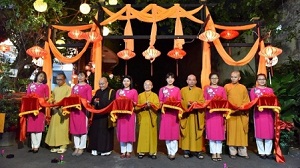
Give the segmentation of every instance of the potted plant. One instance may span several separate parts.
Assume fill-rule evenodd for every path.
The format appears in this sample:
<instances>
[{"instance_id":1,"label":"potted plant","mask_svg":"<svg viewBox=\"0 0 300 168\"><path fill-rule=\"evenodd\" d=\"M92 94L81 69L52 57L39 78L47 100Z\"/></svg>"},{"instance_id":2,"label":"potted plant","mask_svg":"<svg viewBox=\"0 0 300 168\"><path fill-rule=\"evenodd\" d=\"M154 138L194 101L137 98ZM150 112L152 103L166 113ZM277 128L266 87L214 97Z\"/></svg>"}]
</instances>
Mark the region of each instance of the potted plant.
<instances>
[{"instance_id":1,"label":"potted plant","mask_svg":"<svg viewBox=\"0 0 300 168\"><path fill-rule=\"evenodd\" d=\"M281 130L280 135L280 137L279 144L283 155L288 155L289 151L289 149L292 143L293 143L294 137L293 139L294 135L294 131L290 130L283 129L285 130Z\"/></svg>"}]
</instances>

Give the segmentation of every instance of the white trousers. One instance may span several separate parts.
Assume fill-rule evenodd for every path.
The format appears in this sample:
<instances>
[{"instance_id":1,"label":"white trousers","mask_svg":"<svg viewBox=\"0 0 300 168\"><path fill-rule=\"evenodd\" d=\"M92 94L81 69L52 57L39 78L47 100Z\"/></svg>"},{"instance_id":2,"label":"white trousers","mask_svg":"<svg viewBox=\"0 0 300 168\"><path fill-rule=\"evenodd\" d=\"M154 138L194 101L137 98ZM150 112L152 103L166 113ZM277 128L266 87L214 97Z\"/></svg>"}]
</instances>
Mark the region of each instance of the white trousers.
<instances>
[{"instance_id":1,"label":"white trousers","mask_svg":"<svg viewBox=\"0 0 300 168\"><path fill-rule=\"evenodd\" d=\"M258 151L258 154L265 155L270 155L272 150L273 142L272 140L265 140L258 138L256 138L256 142Z\"/></svg>"},{"instance_id":2,"label":"white trousers","mask_svg":"<svg viewBox=\"0 0 300 168\"><path fill-rule=\"evenodd\" d=\"M130 142L120 142L121 153L123 154L127 152L132 152L133 150L133 144Z\"/></svg>"},{"instance_id":3,"label":"white trousers","mask_svg":"<svg viewBox=\"0 0 300 168\"><path fill-rule=\"evenodd\" d=\"M31 133L31 142L32 148L39 148L40 146L41 141L42 137L42 132L38 132L40 133Z\"/></svg>"},{"instance_id":4,"label":"white trousers","mask_svg":"<svg viewBox=\"0 0 300 168\"><path fill-rule=\"evenodd\" d=\"M86 147L87 135L85 134L83 135L73 135L74 143L75 148L78 149L85 149Z\"/></svg>"},{"instance_id":5,"label":"white trousers","mask_svg":"<svg viewBox=\"0 0 300 168\"><path fill-rule=\"evenodd\" d=\"M178 141L176 140L167 140L165 141L168 153L168 155L175 155L177 153L178 149Z\"/></svg>"},{"instance_id":6,"label":"white trousers","mask_svg":"<svg viewBox=\"0 0 300 168\"><path fill-rule=\"evenodd\" d=\"M221 154L222 152L222 141L219 141L209 140L210 152L212 154Z\"/></svg>"}]
</instances>

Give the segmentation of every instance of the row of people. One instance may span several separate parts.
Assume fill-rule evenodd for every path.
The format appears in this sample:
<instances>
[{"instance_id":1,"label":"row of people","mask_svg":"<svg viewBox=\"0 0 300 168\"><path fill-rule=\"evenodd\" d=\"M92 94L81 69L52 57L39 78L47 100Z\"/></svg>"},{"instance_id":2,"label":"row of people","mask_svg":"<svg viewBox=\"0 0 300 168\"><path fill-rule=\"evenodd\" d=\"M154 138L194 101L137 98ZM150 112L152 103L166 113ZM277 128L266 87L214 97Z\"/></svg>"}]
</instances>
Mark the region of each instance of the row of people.
<instances>
[{"instance_id":1,"label":"row of people","mask_svg":"<svg viewBox=\"0 0 300 168\"><path fill-rule=\"evenodd\" d=\"M193 74L187 77L187 86L181 89L173 85L175 79L173 74L169 72L166 76L167 85L161 88L158 95L151 91L153 85L151 81L147 80L143 83L145 91L139 94L132 86L132 78L125 75L122 81L123 87L115 92L113 89L108 88L108 83L106 78L101 78L99 82L100 89L96 93L92 99L91 87L85 81L86 76L83 72L78 75L78 81L80 82L71 89L65 82L66 77L62 74L58 74L56 79L58 86L53 91L53 102L57 102L73 93L77 94L86 99L97 109L102 109L108 105L116 98L124 96L132 100L135 104L147 104L142 108L136 107L137 113L118 115L116 127L117 137L120 143L121 153L120 158L130 158L133 150L133 143L136 139L135 134L136 119L139 126L139 130L137 148L138 158L143 158L147 152L151 158L156 159L157 147L157 139L165 140L169 160L174 160L179 146L184 152L184 158L195 156L200 159L205 158L202 154L204 143L204 130L206 136L205 138L209 140L210 152L214 161L221 161L222 143L226 138L230 156L233 160L238 155L249 159L247 152L248 138L249 113L242 111L238 111L232 114L229 120L224 120L222 113L199 110L184 113L181 119L178 118L178 111L167 108L161 116L159 138L157 134L157 108L152 107L159 107L170 98L181 102L183 107L187 108L194 103L202 103L206 100L210 100L215 96L220 96L237 106L250 102L248 91L245 86L239 83L240 75L238 71L231 72L231 83L223 87L217 85L219 76L215 73L210 74L211 85L203 89L196 87L196 78ZM51 152L55 152L62 153L66 151L66 147L69 143L68 133L70 132L73 136L75 149L72 155L80 156L86 147L87 137L87 132L89 135L89 147L92 155L109 155L113 149L114 129L113 124L109 118L109 112L102 114L93 114L92 123L88 132L88 126L87 111L83 110L76 110L70 113L70 122L68 117L62 115L60 107L54 109L46 139L46 143L52 147ZM255 134L259 154L262 158L271 157L272 141L274 134L274 117L273 112L266 110L259 113L256 107L254 112ZM44 113L39 113L37 117L31 116L28 117L27 131L31 132L32 147L32 151L37 153L43 129ZM42 85L45 81L46 75L43 71L37 74L34 83L30 84L27 91L29 93L38 93L40 97L47 99L49 90L46 85ZM250 96L252 100L264 94L273 92L271 88L266 87L266 76L260 73L257 77L257 87L251 89ZM42 127L38 129L38 119ZM34 130L31 128L34 124Z\"/></svg>"}]
</instances>

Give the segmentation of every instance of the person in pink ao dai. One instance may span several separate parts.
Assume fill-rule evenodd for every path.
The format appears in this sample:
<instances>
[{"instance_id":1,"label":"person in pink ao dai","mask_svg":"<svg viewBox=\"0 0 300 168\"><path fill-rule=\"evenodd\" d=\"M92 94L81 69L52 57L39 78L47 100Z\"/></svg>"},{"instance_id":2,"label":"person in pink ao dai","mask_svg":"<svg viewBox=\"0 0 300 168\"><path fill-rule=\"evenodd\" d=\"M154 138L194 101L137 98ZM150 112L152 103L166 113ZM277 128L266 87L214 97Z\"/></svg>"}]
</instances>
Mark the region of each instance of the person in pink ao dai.
<instances>
[{"instance_id":1,"label":"person in pink ao dai","mask_svg":"<svg viewBox=\"0 0 300 168\"><path fill-rule=\"evenodd\" d=\"M220 161L222 160L221 156L222 150L222 141L225 140L225 125L223 115L223 113L217 112L210 113L208 109L205 114L206 136L207 139L209 140L210 152L212 155L212 160L215 161ZM218 81L219 79L218 74L214 73L209 74L210 82L210 86L209 86L204 89L204 96L205 100L210 100L216 96L219 96L225 99L227 99L226 92L223 87L219 86L218 85Z\"/></svg>"},{"instance_id":2,"label":"person in pink ao dai","mask_svg":"<svg viewBox=\"0 0 300 168\"><path fill-rule=\"evenodd\" d=\"M168 153L168 158L173 161L178 150L178 146L179 134L180 134L179 129L179 125L178 110L166 109L165 114L161 114L161 118L159 135L159 139L161 140L165 140L166 145ZM179 88L173 85L173 84L175 80L174 76L176 76L172 73L168 73L166 76L167 85L159 89L159 100L161 104L162 104L168 100L169 98L173 98L178 101L181 101L181 93Z\"/></svg>"},{"instance_id":3,"label":"person in pink ao dai","mask_svg":"<svg viewBox=\"0 0 300 168\"><path fill-rule=\"evenodd\" d=\"M71 154L74 156L78 156L82 155L83 151L86 147L87 136L88 120L87 116L88 111L82 107L82 110L80 110L74 109L70 114L70 132L73 136L75 151ZM86 82L86 75L83 71L78 74L78 84L77 84L72 88L72 92L70 93L78 95L82 98L86 99L89 103L91 101L92 97L92 87L88 84Z\"/></svg>"},{"instance_id":4,"label":"person in pink ao dai","mask_svg":"<svg viewBox=\"0 0 300 168\"><path fill-rule=\"evenodd\" d=\"M41 141L42 137L42 132L44 131L45 125L45 108L42 108L37 116L35 116L32 114L28 115L27 122L27 132L31 132L31 141L32 149L28 151L30 152L37 153L40 146ZM34 94L38 95L39 98L43 98L48 101L49 95L49 88L47 84L47 77L45 72L41 71L36 74L36 75L33 83L29 84L27 90L27 95L34 93Z\"/></svg>"},{"instance_id":5,"label":"person in pink ao dai","mask_svg":"<svg viewBox=\"0 0 300 168\"><path fill-rule=\"evenodd\" d=\"M258 152L259 156L263 159L273 159L273 156L271 155L273 143L274 133L274 112L270 109L266 109L260 112L256 106L254 109L254 121L255 135ZM257 77L257 86L251 89L250 94L251 101L265 94L273 94L273 89L268 87L266 87L266 75L262 74L258 74Z\"/></svg>"},{"instance_id":6,"label":"person in pink ao dai","mask_svg":"<svg viewBox=\"0 0 300 168\"><path fill-rule=\"evenodd\" d=\"M120 143L121 153L120 157L125 159L125 157L129 158L131 157L131 153L133 150L133 141L134 143L136 139L135 132L135 126L136 114L132 112L132 115L126 114L120 114L118 115L117 124L117 138ZM135 105L138 101L138 92L134 89L133 88L133 84L132 79L130 76L126 75L123 78L122 82L123 84L123 88L116 91L116 98L123 96L127 97L127 98L132 100Z\"/></svg>"}]
</instances>

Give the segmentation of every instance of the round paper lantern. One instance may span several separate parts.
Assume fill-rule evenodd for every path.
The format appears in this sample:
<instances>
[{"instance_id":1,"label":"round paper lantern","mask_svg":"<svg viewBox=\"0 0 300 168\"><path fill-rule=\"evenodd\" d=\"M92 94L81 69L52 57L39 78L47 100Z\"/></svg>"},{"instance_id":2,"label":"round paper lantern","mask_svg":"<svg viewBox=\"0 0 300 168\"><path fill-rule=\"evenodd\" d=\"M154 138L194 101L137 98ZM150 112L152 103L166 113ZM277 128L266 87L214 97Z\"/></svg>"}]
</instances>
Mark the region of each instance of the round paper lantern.
<instances>
[{"instance_id":1,"label":"round paper lantern","mask_svg":"<svg viewBox=\"0 0 300 168\"><path fill-rule=\"evenodd\" d=\"M0 45L0 51L4 52L2 53L9 51L10 51L10 47L8 45L2 44L4 45Z\"/></svg>"},{"instance_id":2,"label":"round paper lantern","mask_svg":"<svg viewBox=\"0 0 300 168\"><path fill-rule=\"evenodd\" d=\"M177 59L182 59L186 54L187 53L183 50L178 48L174 48L173 50L169 51L167 55L172 58Z\"/></svg>"},{"instance_id":3,"label":"round paper lantern","mask_svg":"<svg viewBox=\"0 0 300 168\"><path fill-rule=\"evenodd\" d=\"M117 5L118 1L119 0L109 0L109 5Z\"/></svg>"},{"instance_id":4,"label":"round paper lantern","mask_svg":"<svg viewBox=\"0 0 300 168\"><path fill-rule=\"evenodd\" d=\"M150 46L149 48L142 53L145 58L146 59L150 60L151 64L155 59L156 57L160 56L161 52L158 50L153 47L155 46Z\"/></svg>"},{"instance_id":5,"label":"round paper lantern","mask_svg":"<svg viewBox=\"0 0 300 168\"><path fill-rule=\"evenodd\" d=\"M98 33L94 31L89 31L91 32L86 32L85 35L85 39L91 42L95 42L101 40L102 40L102 36Z\"/></svg>"},{"instance_id":6,"label":"round paper lantern","mask_svg":"<svg viewBox=\"0 0 300 168\"><path fill-rule=\"evenodd\" d=\"M201 40L207 42L211 42L219 38L220 36L217 32L210 30L206 30L206 31L202 33L197 37Z\"/></svg>"},{"instance_id":7,"label":"round paper lantern","mask_svg":"<svg viewBox=\"0 0 300 168\"><path fill-rule=\"evenodd\" d=\"M90 12L91 8L89 4L84 3L80 5L80 12L83 14L88 14Z\"/></svg>"},{"instance_id":8,"label":"round paper lantern","mask_svg":"<svg viewBox=\"0 0 300 168\"><path fill-rule=\"evenodd\" d=\"M277 56L281 54L282 53L282 49L277 48L270 45L264 48L260 51L259 50L259 55L263 56L269 59L273 59L272 58Z\"/></svg>"},{"instance_id":9,"label":"round paper lantern","mask_svg":"<svg viewBox=\"0 0 300 168\"><path fill-rule=\"evenodd\" d=\"M85 33L79 30L72 30L68 32L68 36L73 39L76 40L85 38L83 36L84 34Z\"/></svg>"},{"instance_id":10,"label":"round paper lantern","mask_svg":"<svg viewBox=\"0 0 300 168\"><path fill-rule=\"evenodd\" d=\"M134 57L135 57L136 54L132 51L128 49L124 49L124 50L118 52L117 55L117 56L121 58L121 59L128 60Z\"/></svg>"},{"instance_id":11,"label":"round paper lantern","mask_svg":"<svg viewBox=\"0 0 300 168\"><path fill-rule=\"evenodd\" d=\"M26 50L26 53L30 56L35 57L33 58L41 57L45 57L48 53L42 48L38 46L33 46L35 47L32 47Z\"/></svg>"},{"instance_id":12,"label":"round paper lantern","mask_svg":"<svg viewBox=\"0 0 300 168\"><path fill-rule=\"evenodd\" d=\"M42 0L36 0L33 5L35 10L39 12L45 12L47 9L47 3Z\"/></svg>"},{"instance_id":13,"label":"round paper lantern","mask_svg":"<svg viewBox=\"0 0 300 168\"><path fill-rule=\"evenodd\" d=\"M239 32L235 30L225 30L220 33L220 37L225 39L230 40L236 38L239 34Z\"/></svg>"}]
</instances>

